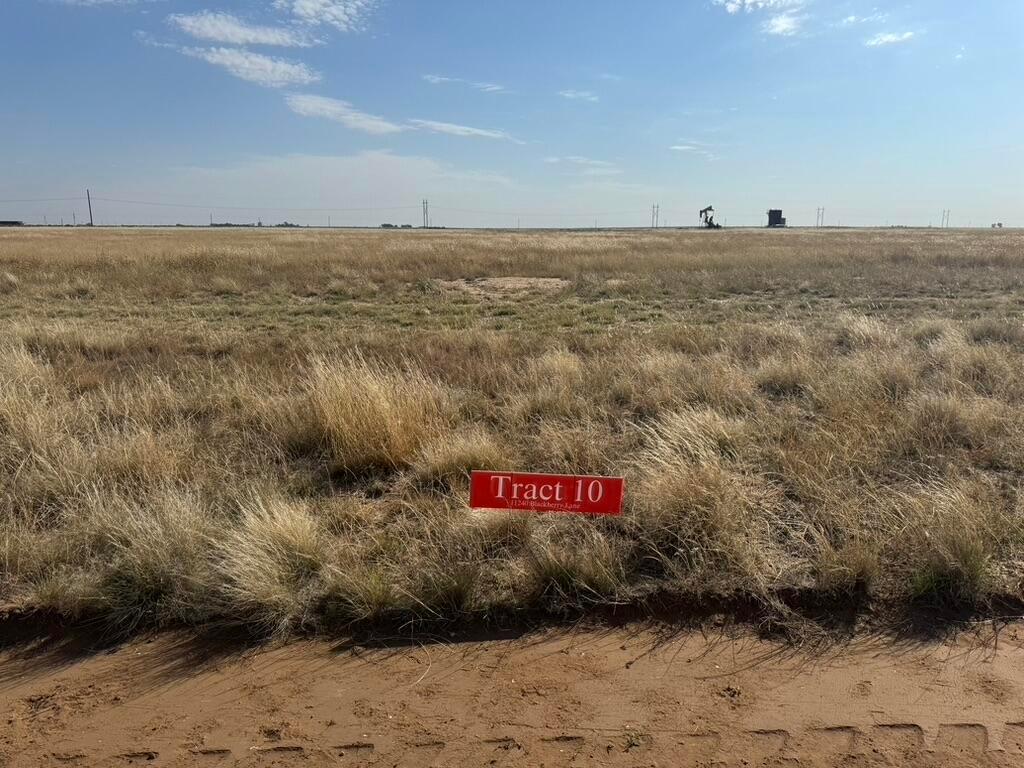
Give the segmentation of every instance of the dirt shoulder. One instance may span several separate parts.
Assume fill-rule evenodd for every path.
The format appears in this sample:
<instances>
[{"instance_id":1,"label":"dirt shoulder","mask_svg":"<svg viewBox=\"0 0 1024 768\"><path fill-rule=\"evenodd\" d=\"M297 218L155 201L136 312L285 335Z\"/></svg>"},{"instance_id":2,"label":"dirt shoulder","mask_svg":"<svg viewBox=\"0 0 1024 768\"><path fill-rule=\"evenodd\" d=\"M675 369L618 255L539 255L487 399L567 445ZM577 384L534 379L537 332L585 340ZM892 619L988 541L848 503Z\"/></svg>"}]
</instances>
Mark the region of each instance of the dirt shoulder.
<instances>
[{"instance_id":1,"label":"dirt shoulder","mask_svg":"<svg viewBox=\"0 0 1024 768\"><path fill-rule=\"evenodd\" d=\"M6 714L0 733L0 765L308 766L587 765L1011 766L1024 760L1024 627L1014 626L933 644L864 640L823 653L804 652L751 637L730 638L700 634L666 636L647 629L564 631L469 642L410 642L394 637L376 647L301 641L274 648L217 647L172 634L139 640L106 652L82 654L70 644L10 647L0 655L0 706Z\"/></svg>"}]
</instances>

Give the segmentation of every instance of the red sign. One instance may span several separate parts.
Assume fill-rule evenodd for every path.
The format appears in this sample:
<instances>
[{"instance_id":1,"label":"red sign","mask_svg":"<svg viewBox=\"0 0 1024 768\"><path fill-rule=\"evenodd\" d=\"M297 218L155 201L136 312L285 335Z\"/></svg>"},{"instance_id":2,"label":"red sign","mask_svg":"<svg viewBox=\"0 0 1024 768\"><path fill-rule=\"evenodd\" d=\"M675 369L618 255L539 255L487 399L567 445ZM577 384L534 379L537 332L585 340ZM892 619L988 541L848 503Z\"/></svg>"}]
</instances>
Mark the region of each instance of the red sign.
<instances>
[{"instance_id":1,"label":"red sign","mask_svg":"<svg viewBox=\"0 0 1024 768\"><path fill-rule=\"evenodd\" d=\"M565 475L531 474L508 472L472 471L471 476L470 507L475 508L561 512L600 515L621 515L625 483L623 478Z\"/></svg>"}]
</instances>

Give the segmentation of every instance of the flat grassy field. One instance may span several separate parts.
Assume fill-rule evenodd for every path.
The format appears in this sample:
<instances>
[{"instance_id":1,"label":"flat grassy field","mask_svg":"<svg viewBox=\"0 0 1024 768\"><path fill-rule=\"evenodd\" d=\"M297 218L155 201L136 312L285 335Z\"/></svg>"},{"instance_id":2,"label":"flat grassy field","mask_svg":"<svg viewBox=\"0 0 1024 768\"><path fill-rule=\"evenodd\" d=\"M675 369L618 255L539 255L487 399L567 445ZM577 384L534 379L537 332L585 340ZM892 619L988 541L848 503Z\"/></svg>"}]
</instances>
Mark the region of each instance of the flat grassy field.
<instances>
[{"instance_id":1,"label":"flat grassy field","mask_svg":"<svg viewBox=\"0 0 1024 768\"><path fill-rule=\"evenodd\" d=\"M336 231L24 229L0 233L0 609L103 621L120 630L163 624L236 624L271 632L328 631L356 622L505 620L523 612L568 615L617 605L687 613L742 603L782 622L810 602L898 614L918 605L963 606L985 615L1024 596L1024 232L947 230L501 233ZM615 519L471 511L466 507L470 468L625 475L626 514Z\"/></svg>"}]
</instances>

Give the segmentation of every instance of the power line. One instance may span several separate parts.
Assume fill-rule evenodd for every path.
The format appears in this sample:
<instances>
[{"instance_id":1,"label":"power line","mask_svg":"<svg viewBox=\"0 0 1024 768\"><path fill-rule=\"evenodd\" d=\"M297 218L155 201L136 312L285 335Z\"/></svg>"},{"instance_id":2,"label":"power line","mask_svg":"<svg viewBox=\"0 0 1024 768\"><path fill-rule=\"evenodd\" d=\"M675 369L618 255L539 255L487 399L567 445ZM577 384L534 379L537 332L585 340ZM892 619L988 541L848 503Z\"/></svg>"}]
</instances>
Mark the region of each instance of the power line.
<instances>
[{"instance_id":1,"label":"power line","mask_svg":"<svg viewBox=\"0 0 1024 768\"><path fill-rule=\"evenodd\" d=\"M364 212L410 210L414 209L418 206L370 207L354 208L334 207L304 208L277 206L243 206L175 203L107 198L99 196L91 199L98 201L123 204L176 208L213 210L264 211L311 212ZM78 201L85 198L73 198Z\"/></svg>"},{"instance_id":2,"label":"power line","mask_svg":"<svg viewBox=\"0 0 1024 768\"><path fill-rule=\"evenodd\" d=\"M90 190L85 197L20 199L0 200L0 204L27 203L96 201L117 204L179 209L211 211L233 211L256 212L260 211L279 212L338 213L368 213L390 211L407 211L422 207L425 211L426 226L430 225L429 200L423 200L420 206L342 207L298 207L263 205L214 205L207 203L186 203L98 196L92 198ZM439 209L449 212L521 218L525 217L538 218L583 218L588 219L638 215L644 212L639 210L587 211L553 210L536 211L476 209L453 207L443 207ZM655 204L652 209L654 226L660 226L660 204Z\"/></svg>"},{"instance_id":3,"label":"power line","mask_svg":"<svg viewBox=\"0 0 1024 768\"><path fill-rule=\"evenodd\" d=\"M84 200L86 198L80 197L70 197L66 198L47 198L25 199L4 199L0 200L0 204L31 203L54 202L75 202Z\"/></svg>"},{"instance_id":4,"label":"power line","mask_svg":"<svg viewBox=\"0 0 1024 768\"><path fill-rule=\"evenodd\" d=\"M110 222L110 216L102 218L102 208L93 211L93 201L115 205L137 206L210 212L247 212L254 217L288 213L320 215L319 221L334 225L330 214L364 214L368 216L390 212L409 212L422 207L425 227L433 226L432 214L437 210L451 214L467 214L482 217L494 217L498 222L507 221L509 227L522 227L524 220L536 227L550 220L554 226L598 226L597 218L607 225L632 226L642 227L647 213L651 215L651 227L662 227L660 203L655 203L645 210L632 209L604 211L559 209L547 208L543 210L500 210L437 206L432 211L426 198L418 205L341 207L305 207L262 205L215 205L152 199L145 200L117 197L91 196L91 188L82 196L0 199L0 205L37 204L41 205L52 204L48 211L53 216L63 209L66 216L72 206L62 209L60 204L86 202L91 224L97 211L103 222ZM839 215L864 219L864 223L875 221L876 209L843 207L838 210ZM734 221L754 223L763 218L761 214L734 210L728 211ZM665 220L683 220L689 216L684 210L667 208ZM820 205L816 210L815 227L826 227L826 208ZM951 209L941 209L940 228L952 227ZM925 211L918 209L908 210L894 217L919 219ZM895 214L890 210L887 225Z\"/></svg>"},{"instance_id":5,"label":"power line","mask_svg":"<svg viewBox=\"0 0 1024 768\"><path fill-rule=\"evenodd\" d=\"M441 210L449 212L467 213L514 217L558 217L562 216L587 218L622 215L638 215L646 212L637 210L601 212L575 211L503 211L449 207L441 207L435 206L435 210Z\"/></svg>"}]
</instances>

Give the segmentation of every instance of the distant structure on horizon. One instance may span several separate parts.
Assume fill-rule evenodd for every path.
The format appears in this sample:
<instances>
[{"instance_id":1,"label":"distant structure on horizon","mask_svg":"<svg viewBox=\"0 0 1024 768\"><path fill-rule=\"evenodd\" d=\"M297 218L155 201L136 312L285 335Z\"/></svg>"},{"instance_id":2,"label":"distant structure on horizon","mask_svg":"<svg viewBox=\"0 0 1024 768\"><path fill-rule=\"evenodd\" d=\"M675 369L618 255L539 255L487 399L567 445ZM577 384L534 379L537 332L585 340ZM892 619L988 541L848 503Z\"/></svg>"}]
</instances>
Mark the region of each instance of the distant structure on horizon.
<instances>
[{"instance_id":1,"label":"distant structure on horizon","mask_svg":"<svg viewBox=\"0 0 1024 768\"><path fill-rule=\"evenodd\" d=\"M787 227L787 220L783 216L783 211L780 209L771 209L767 212L768 218L768 222L767 226L770 228Z\"/></svg>"},{"instance_id":2,"label":"distant structure on horizon","mask_svg":"<svg viewBox=\"0 0 1024 768\"><path fill-rule=\"evenodd\" d=\"M24 221L8 220L0 220L0 227L17 227L24 226Z\"/></svg>"},{"instance_id":3,"label":"distant structure on horizon","mask_svg":"<svg viewBox=\"0 0 1024 768\"><path fill-rule=\"evenodd\" d=\"M721 229L722 226L714 221L714 214L715 212L713 206L710 205L699 211L699 219L701 228L714 229Z\"/></svg>"}]
</instances>

